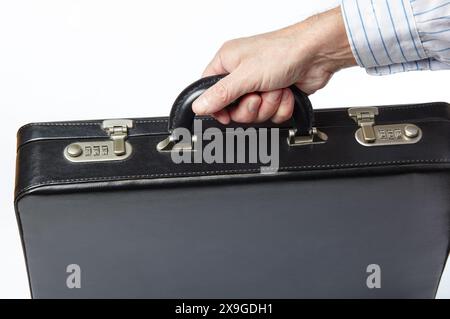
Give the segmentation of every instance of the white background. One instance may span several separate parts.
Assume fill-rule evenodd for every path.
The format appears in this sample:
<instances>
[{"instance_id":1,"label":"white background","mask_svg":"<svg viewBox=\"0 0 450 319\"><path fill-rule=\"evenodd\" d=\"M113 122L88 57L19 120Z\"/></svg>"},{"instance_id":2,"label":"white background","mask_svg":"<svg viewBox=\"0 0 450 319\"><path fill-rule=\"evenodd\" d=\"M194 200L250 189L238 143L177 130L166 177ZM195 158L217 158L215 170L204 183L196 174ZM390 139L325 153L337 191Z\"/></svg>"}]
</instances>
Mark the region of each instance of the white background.
<instances>
[{"instance_id":1,"label":"white background","mask_svg":"<svg viewBox=\"0 0 450 319\"><path fill-rule=\"evenodd\" d=\"M274 0L217 0L211 1L189 0L140 1L88 0L78 1L56 0L0 0L0 206L0 298L29 298L26 273L13 206L16 131L23 124L40 121L167 116L173 100L182 89L200 76L203 69L223 42L229 39L268 31L297 22L312 14L335 5L338 1ZM338 73L326 88L311 96L315 108L428 102L433 101L450 101L449 84L450 71L432 72L415 72L384 77L368 76L363 69L355 68ZM447 275L445 285L439 293L440 297L450 297L450 279Z\"/></svg>"}]
</instances>

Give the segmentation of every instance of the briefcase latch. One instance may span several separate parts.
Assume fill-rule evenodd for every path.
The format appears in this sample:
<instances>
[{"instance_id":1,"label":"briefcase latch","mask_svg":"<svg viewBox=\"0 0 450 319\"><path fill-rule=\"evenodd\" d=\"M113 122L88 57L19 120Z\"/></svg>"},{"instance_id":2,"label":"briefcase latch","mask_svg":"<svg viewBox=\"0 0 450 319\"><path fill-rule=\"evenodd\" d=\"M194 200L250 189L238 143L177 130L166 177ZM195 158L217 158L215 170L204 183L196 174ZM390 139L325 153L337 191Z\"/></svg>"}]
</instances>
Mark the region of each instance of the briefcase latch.
<instances>
[{"instance_id":1,"label":"briefcase latch","mask_svg":"<svg viewBox=\"0 0 450 319\"><path fill-rule=\"evenodd\" d=\"M64 150L64 155L67 160L80 163L124 160L130 156L132 152L132 147L130 143L126 141L128 134L128 130L133 127L133 121L126 119L116 119L112 120L106 120L102 122L101 128L109 134L109 139L89 141L81 141L70 144Z\"/></svg>"},{"instance_id":2,"label":"briefcase latch","mask_svg":"<svg viewBox=\"0 0 450 319\"><path fill-rule=\"evenodd\" d=\"M417 125L409 123L405 123L382 125L376 125L376 117L379 113L378 107L358 107L356 108L349 108L348 111L349 116L358 124L359 128L355 133L356 140L363 146L381 146L390 145L413 144L418 142L422 137L422 131Z\"/></svg>"},{"instance_id":3,"label":"briefcase latch","mask_svg":"<svg viewBox=\"0 0 450 319\"><path fill-rule=\"evenodd\" d=\"M128 129L133 127L133 120L105 120L102 124L102 128L108 133L110 137L113 142L113 150L114 154L120 156L126 153L125 141L128 135Z\"/></svg>"},{"instance_id":4,"label":"briefcase latch","mask_svg":"<svg viewBox=\"0 0 450 319\"><path fill-rule=\"evenodd\" d=\"M376 139L375 131L373 126L375 125L375 118L378 113L378 108L374 107L363 107L359 108L352 108L348 109L348 113L351 118L361 127L363 138L365 143L373 143Z\"/></svg>"}]
</instances>

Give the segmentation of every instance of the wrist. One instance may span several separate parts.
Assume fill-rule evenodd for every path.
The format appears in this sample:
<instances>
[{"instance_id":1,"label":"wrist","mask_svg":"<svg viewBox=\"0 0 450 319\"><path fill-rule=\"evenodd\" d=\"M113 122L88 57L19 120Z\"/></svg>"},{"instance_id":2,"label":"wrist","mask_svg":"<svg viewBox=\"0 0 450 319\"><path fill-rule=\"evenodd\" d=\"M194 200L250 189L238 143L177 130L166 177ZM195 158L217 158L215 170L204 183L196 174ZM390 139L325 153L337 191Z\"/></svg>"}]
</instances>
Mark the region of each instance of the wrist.
<instances>
[{"instance_id":1,"label":"wrist","mask_svg":"<svg viewBox=\"0 0 450 319\"><path fill-rule=\"evenodd\" d=\"M309 53L312 59L311 63L322 68L328 72L333 73L341 69L358 65L353 55L348 39L340 7L338 7L308 18L305 22L309 39L305 42L310 43Z\"/></svg>"}]
</instances>

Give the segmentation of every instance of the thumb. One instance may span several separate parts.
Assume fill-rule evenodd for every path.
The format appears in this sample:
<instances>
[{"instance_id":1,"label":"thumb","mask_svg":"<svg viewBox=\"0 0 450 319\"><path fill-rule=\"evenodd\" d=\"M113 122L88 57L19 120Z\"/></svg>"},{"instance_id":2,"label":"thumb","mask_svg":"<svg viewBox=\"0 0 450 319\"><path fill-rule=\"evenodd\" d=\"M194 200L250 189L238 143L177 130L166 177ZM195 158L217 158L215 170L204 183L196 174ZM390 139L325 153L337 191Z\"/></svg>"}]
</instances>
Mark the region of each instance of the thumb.
<instances>
[{"instance_id":1,"label":"thumb","mask_svg":"<svg viewBox=\"0 0 450 319\"><path fill-rule=\"evenodd\" d=\"M200 115L204 115L216 113L230 104L243 95L254 91L255 86L252 82L248 80L248 76L243 76L241 71L236 70L236 71L226 76L204 92L201 96L194 101L192 108L195 113Z\"/></svg>"}]
</instances>

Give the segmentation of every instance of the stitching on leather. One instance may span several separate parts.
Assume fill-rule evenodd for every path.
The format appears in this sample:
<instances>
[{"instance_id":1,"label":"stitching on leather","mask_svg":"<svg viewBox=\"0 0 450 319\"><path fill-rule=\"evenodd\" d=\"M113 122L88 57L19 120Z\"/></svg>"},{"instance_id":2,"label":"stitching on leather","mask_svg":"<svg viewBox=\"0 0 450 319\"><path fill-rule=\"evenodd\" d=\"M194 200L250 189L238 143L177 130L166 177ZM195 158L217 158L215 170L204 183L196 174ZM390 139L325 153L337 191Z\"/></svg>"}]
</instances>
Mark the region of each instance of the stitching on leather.
<instances>
[{"instance_id":1,"label":"stitching on leather","mask_svg":"<svg viewBox=\"0 0 450 319\"><path fill-rule=\"evenodd\" d=\"M41 123L32 123L22 126L22 128L37 126L90 126L88 125L96 126L101 125L101 122L77 122L73 123L61 122L43 122ZM410 109L423 108L427 108L432 107L441 106L441 103L437 102L438 103L424 104L413 105L395 106L382 106L383 111L398 110ZM169 121L166 119L157 119L153 120L135 120L136 123L163 123ZM313 111L323 112L328 111L327 109L317 109ZM206 117L201 120L214 120L214 118ZM347 109L347 107L342 107L343 110Z\"/></svg>"},{"instance_id":2,"label":"stitching on leather","mask_svg":"<svg viewBox=\"0 0 450 319\"><path fill-rule=\"evenodd\" d=\"M86 122L72 123L52 122L44 122L42 123L31 123L23 126L22 128L37 126L90 126L88 125L97 126L102 124L99 122L97 123L96 121L95 123L91 122Z\"/></svg>"},{"instance_id":3,"label":"stitching on leather","mask_svg":"<svg viewBox=\"0 0 450 319\"><path fill-rule=\"evenodd\" d=\"M157 120L135 120L134 122L138 124L153 123L163 123L167 122L167 119L161 119Z\"/></svg>"},{"instance_id":4,"label":"stitching on leather","mask_svg":"<svg viewBox=\"0 0 450 319\"><path fill-rule=\"evenodd\" d=\"M99 126L103 123L101 122L78 122L74 123L60 122L45 122L41 123L31 123L24 126L23 127L23 128L31 126ZM135 123L141 124L142 123L162 123L167 122L167 119L162 119L158 120L135 120Z\"/></svg>"},{"instance_id":5,"label":"stitching on leather","mask_svg":"<svg viewBox=\"0 0 450 319\"><path fill-rule=\"evenodd\" d=\"M37 126L99 126L103 123L99 122L78 122L74 123L60 122L43 122L41 123L32 123L24 125L22 128ZM135 123L139 124L152 123L166 123L169 121L166 119L159 119L155 120L135 120ZM211 121L215 119L208 117L205 117L201 119L204 120Z\"/></svg>"},{"instance_id":6,"label":"stitching on leather","mask_svg":"<svg viewBox=\"0 0 450 319\"><path fill-rule=\"evenodd\" d=\"M50 180L29 185L26 187L19 190L17 194L20 194L31 188L43 185L51 184L64 183L96 181L98 182L105 181L132 179L163 177L174 177L197 176L207 176L212 174L233 173L256 173L260 172L260 169L257 168L253 169L243 169L221 170L185 172L169 173L142 174L138 175L106 176L85 178ZM450 162L450 158L444 158L440 159L424 159L410 160L388 161L367 162L355 163L326 164L312 165L290 166L280 167L279 170L305 169L318 168L323 168L327 169L334 168L344 168L384 165L395 164L407 164L430 163L446 163Z\"/></svg>"}]
</instances>

